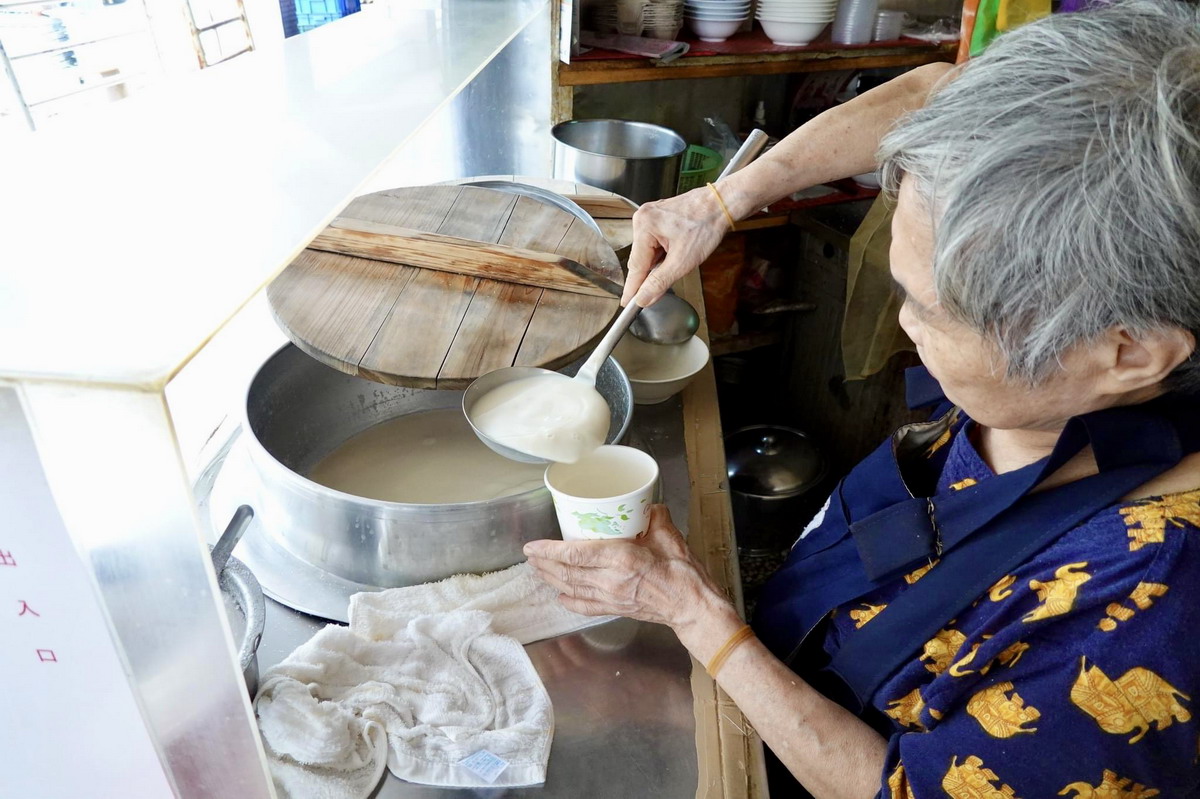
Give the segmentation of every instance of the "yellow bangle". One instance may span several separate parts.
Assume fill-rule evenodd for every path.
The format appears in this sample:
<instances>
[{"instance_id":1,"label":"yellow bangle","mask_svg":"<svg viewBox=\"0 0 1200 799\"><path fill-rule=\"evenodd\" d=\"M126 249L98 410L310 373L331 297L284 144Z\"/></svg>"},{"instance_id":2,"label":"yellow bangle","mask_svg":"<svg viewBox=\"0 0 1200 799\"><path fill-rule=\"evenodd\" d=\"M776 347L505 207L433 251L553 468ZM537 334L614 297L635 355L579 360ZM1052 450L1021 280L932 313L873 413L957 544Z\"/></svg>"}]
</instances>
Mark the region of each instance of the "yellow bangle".
<instances>
[{"instance_id":1,"label":"yellow bangle","mask_svg":"<svg viewBox=\"0 0 1200 799\"><path fill-rule=\"evenodd\" d=\"M725 662L740 644L753 636L753 631L749 625L744 625L731 636L714 655L705 667L708 674L715 679L718 672Z\"/></svg>"},{"instance_id":2,"label":"yellow bangle","mask_svg":"<svg viewBox=\"0 0 1200 799\"><path fill-rule=\"evenodd\" d=\"M707 187L712 191L718 202L725 216L729 222L731 231L733 229L736 223L719 192L715 185L711 183L706 183Z\"/></svg>"}]
</instances>

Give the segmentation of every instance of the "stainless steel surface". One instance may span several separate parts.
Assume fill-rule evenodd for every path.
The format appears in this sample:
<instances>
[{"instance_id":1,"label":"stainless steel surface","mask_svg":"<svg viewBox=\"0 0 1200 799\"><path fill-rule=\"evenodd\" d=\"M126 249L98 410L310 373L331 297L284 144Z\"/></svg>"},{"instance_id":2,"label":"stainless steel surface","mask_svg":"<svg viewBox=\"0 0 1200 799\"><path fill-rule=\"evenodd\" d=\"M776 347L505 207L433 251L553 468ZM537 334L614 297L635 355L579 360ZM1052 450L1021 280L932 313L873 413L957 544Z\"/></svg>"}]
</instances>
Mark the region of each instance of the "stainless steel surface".
<instances>
[{"instance_id":1,"label":"stainless steel surface","mask_svg":"<svg viewBox=\"0 0 1200 799\"><path fill-rule=\"evenodd\" d=\"M284 346L266 361L250 383L244 408L245 445L256 474L256 490L246 502L282 545L300 559L336 577L365 585L400 586L437 580L460 572L486 572L520 562L525 541L554 534L557 526L549 493L544 487L491 501L450 504L406 504L367 499L327 488L304 477L320 459L353 436L381 422L415 412L456 407L462 402L463 392L412 389L385 385L342 373L315 361L292 345ZM610 440L620 440L632 413L632 392L623 373L615 362L606 365L599 388L614 412Z\"/></svg>"},{"instance_id":2,"label":"stainless steel surface","mask_svg":"<svg viewBox=\"0 0 1200 799\"><path fill-rule=\"evenodd\" d=\"M478 438L493 451L511 460L527 463L549 463L544 460L505 446L489 438L476 427L472 417L473 407L480 397L500 385L515 380L553 373L549 370L533 367L505 367L481 376L471 383L465 392L453 392L456 397L461 396L461 403L465 418ZM632 388L623 370L614 359L606 357L594 379L595 386L609 407L610 423L606 443L617 443L622 441L628 429L633 412ZM585 364L580 360L559 371L564 374L575 376ZM534 494L545 493L545 499L549 502L549 492L539 488Z\"/></svg>"},{"instance_id":3,"label":"stainless steel surface","mask_svg":"<svg viewBox=\"0 0 1200 799\"><path fill-rule=\"evenodd\" d=\"M529 197L557 207L571 214L582 221L603 238L603 232L594 219L575 202L564 196L552 191L520 182L501 180L477 180L464 183L462 185L472 186L497 190Z\"/></svg>"},{"instance_id":4,"label":"stainless steel surface","mask_svg":"<svg viewBox=\"0 0 1200 799\"><path fill-rule=\"evenodd\" d=\"M551 131L554 141L554 174L556 178L583 183L613 192L640 204L674 195L686 143L679 135L669 129L647 123L610 119L573 120L557 124Z\"/></svg>"},{"instance_id":5,"label":"stainless steel surface","mask_svg":"<svg viewBox=\"0 0 1200 799\"><path fill-rule=\"evenodd\" d=\"M426 185L450 179L486 175L544 175L552 158L551 117L550 9L548 5L465 87L402 144L398 154L381 169L365 192L403 186ZM438 2L434 13L452 24L455 17L480 13L473 7L455 2Z\"/></svg>"},{"instance_id":6,"label":"stainless steel surface","mask_svg":"<svg viewBox=\"0 0 1200 799\"><path fill-rule=\"evenodd\" d=\"M174 796L187 799L217 796L262 799L272 796L265 760L206 545L197 524L194 500L175 438L170 410L161 394L138 387L79 386L71 384L31 383L20 386L31 429L35 431L40 459L77 552L91 576L94 591L105 612L109 635L118 643L132 694Z\"/></svg>"},{"instance_id":7,"label":"stainless steel surface","mask_svg":"<svg viewBox=\"0 0 1200 799\"><path fill-rule=\"evenodd\" d=\"M661 344L681 344L693 337L699 328L699 317L695 307L669 290L657 302L643 309L630 324L629 331L636 337L647 342Z\"/></svg>"},{"instance_id":8,"label":"stainless steel surface","mask_svg":"<svg viewBox=\"0 0 1200 799\"><path fill-rule=\"evenodd\" d=\"M240 639L234 638L238 648L239 663L249 695L253 696L257 692L258 667L256 654L263 634L266 617L265 599L259 583L252 572L239 559L227 557L225 565L219 576L218 582L221 592L230 597L240 610L245 623L244 631ZM232 628L235 620L229 619Z\"/></svg>"},{"instance_id":9,"label":"stainless steel surface","mask_svg":"<svg viewBox=\"0 0 1200 799\"><path fill-rule=\"evenodd\" d=\"M527 650L553 701L556 728L545 785L513 789L438 789L405 782L388 775L373 795L374 799L628 799L693 799L697 794L698 775L693 702L690 687L691 660L668 627L622 619L588 630L528 645ZM676 523L686 531L690 486L686 465L679 398L660 405L639 408L630 435L647 448L660 464L663 494ZM275 665L324 626L323 622L268 600L266 631L258 653L263 669ZM239 558L259 536L255 520L237 552Z\"/></svg>"},{"instance_id":10,"label":"stainless steel surface","mask_svg":"<svg viewBox=\"0 0 1200 799\"><path fill-rule=\"evenodd\" d=\"M726 165L718 177L718 181L739 170L751 162L760 154L767 143L768 137L766 133L759 129L754 129Z\"/></svg>"},{"instance_id":11,"label":"stainless steel surface","mask_svg":"<svg viewBox=\"0 0 1200 799\"><path fill-rule=\"evenodd\" d=\"M750 553L772 552L789 546L800 532L795 522L804 517L802 506L813 501L813 491L821 485L827 473L827 462L820 450L808 435L796 429L773 425L756 425L734 431L725 437L727 471L739 548Z\"/></svg>"}]
</instances>

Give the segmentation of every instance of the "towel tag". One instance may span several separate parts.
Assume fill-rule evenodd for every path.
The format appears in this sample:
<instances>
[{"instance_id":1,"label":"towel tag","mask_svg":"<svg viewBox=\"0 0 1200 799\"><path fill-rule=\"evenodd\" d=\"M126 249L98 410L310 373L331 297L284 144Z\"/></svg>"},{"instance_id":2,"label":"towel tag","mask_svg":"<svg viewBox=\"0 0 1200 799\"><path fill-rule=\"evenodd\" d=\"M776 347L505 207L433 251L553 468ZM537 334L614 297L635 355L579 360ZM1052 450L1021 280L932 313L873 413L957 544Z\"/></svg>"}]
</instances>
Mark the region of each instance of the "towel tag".
<instances>
[{"instance_id":1,"label":"towel tag","mask_svg":"<svg viewBox=\"0 0 1200 799\"><path fill-rule=\"evenodd\" d=\"M507 767L509 763L496 755L486 750L480 750L460 761L459 764L467 768L488 783L493 783Z\"/></svg>"}]
</instances>

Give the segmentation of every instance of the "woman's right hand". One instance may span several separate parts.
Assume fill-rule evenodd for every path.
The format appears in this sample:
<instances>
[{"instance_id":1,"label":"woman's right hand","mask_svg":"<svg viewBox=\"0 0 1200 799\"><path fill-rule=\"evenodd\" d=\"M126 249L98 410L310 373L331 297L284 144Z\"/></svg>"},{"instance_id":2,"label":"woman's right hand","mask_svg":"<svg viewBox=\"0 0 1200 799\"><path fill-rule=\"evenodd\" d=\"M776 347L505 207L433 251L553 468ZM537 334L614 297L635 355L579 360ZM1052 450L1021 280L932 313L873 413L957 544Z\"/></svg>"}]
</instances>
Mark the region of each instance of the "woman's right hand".
<instances>
[{"instance_id":1,"label":"woman's right hand","mask_svg":"<svg viewBox=\"0 0 1200 799\"><path fill-rule=\"evenodd\" d=\"M642 205L633 216L633 242L628 264L628 273L621 302L623 306L633 299L642 307L653 304L679 279L699 266L716 248L731 227L713 191L705 186L675 197Z\"/></svg>"}]
</instances>

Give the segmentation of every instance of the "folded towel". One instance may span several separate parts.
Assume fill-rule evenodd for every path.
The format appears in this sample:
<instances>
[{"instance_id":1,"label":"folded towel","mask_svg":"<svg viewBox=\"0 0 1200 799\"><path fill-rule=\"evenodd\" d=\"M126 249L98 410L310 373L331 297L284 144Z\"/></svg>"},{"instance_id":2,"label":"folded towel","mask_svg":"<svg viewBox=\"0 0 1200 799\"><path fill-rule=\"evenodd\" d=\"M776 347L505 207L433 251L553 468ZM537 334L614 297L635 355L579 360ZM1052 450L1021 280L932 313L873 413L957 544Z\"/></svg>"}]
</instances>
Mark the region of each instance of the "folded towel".
<instances>
[{"instance_id":1,"label":"folded towel","mask_svg":"<svg viewBox=\"0 0 1200 799\"><path fill-rule=\"evenodd\" d=\"M360 799L372 793L386 767L400 779L431 785L467 787L510 787L543 783L553 730L553 714L549 697L521 644L577 630L607 620L570 613L557 602L557 592L536 578L527 563L484 576L460 575L438 583L352 596L349 628L330 624L264 675L254 704L279 799Z\"/></svg>"},{"instance_id":2,"label":"folded towel","mask_svg":"<svg viewBox=\"0 0 1200 799\"><path fill-rule=\"evenodd\" d=\"M686 54L691 46L687 43L683 42L617 34L605 34L588 31L580 31L580 43L589 48L602 48L651 58L662 64L669 63Z\"/></svg>"},{"instance_id":3,"label":"folded towel","mask_svg":"<svg viewBox=\"0 0 1200 799\"><path fill-rule=\"evenodd\" d=\"M532 566L523 563L501 571L482 575L456 575L440 582L377 592L360 593L351 597L349 627L361 636L374 640L388 639L410 618L419 614L467 610L486 611L492 615L492 629L495 633L511 636L523 644L561 635L611 620L616 617L589 617L569 611L559 603L557 590L535 576Z\"/></svg>"}]
</instances>

